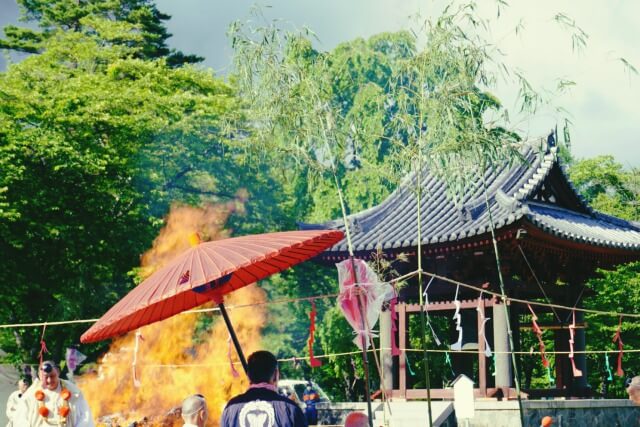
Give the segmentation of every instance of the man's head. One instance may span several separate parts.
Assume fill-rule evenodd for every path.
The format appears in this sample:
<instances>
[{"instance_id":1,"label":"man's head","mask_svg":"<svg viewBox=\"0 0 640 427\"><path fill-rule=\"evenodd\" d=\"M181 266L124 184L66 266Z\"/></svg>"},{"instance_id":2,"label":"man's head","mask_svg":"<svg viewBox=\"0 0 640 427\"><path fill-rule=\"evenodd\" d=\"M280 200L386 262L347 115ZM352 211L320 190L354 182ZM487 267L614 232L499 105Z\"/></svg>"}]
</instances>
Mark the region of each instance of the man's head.
<instances>
[{"instance_id":1,"label":"man's head","mask_svg":"<svg viewBox=\"0 0 640 427\"><path fill-rule=\"evenodd\" d=\"M30 386L30 382L26 379L20 379L17 384L18 386L18 390L21 392L19 393L24 393L28 388Z\"/></svg>"},{"instance_id":2,"label":"man's head","mask_svg":"<svg viewBox=\"0 0 640 427\"><path fill-rule=\"evenodd\" d=\"M277 384L279 377L278 365L277 360L273 354L267 351L257 351L251 354L247 360L247 373L251 384L268 383L275 385Z\"/></svg>"},{"instance_id":3,"label":"man's head","mask_svg":"<svg viewBox=\"0 0 640 427\"><path fill-rule=\"evenodd\" d=\"M54 390L58 388L59 382L59 377L60 371L56 364L52 361L44 361L39 368L39 377L42 384L42 387L50 390Z\"/></svg>"},{"instance_id":4,"label":"man's head","mask_svg":"<svg viewBox=\"0 0 640 427\"><path fill-rule=\"evenodd\" d=\"M369 420L367 415L361 412L350 412L345 419L345 427L369 427Z\"/></svg>"},{"instance_id":5,"label":"man's head","mask_svg":"<svg viewBox=\"0 0 640 427\"><path fill-rule=\"evenodd\" d=\"M636 376L631 379L628 385L626 390L629 395L629 399L633 401L635 404L640 405L640 376Z\"/></svg>"},{"instance_id":6,"label":"man's head","mask_svg":"<svg viewBox=\"0 0 640 427\"><path fill-rule=\"evenodd\" d=\"M204 395L196 394L188 397L183 401L181 409L182 417L185 423L192 424L200 427L204 426L208 416L208 412Z\"/></svg>"}]
</instances>

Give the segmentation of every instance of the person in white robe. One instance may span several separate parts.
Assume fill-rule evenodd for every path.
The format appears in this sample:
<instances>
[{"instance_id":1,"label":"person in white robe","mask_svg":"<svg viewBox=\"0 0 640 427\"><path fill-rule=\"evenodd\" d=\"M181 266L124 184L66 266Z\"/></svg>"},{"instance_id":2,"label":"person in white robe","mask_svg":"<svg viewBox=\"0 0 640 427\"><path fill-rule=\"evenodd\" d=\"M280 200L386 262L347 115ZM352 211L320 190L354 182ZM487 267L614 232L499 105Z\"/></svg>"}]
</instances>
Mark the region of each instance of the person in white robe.
<instances>
[{"instance_id":1,"label":"person in white robe","mask_svg":"<svg viewBox=\"0 0 640 427\"><path fill-rule=\"evenodd\" d=\"M39 378L23 395L15 415L13 427L42 427L55 425L66 427L95 427L92 415L87 402L78 387L71 382L60 379L60 370L54 362L46 361L41 364L39 370Z\"/></svg>"},{"instance_id":2,"label":"person in white robe","mask_svg":"<svg viewBox=\"0 0 640 427\"><path fill-rule=\"evenodd\" d=\"M29 382L25 379L20 379L18 382L18 389L11 393L7 402L6 410L6 414L8 421L7 427L13 427L13 423L14 417L22 396L29 387Z\"/></svg>"}]
</instances>

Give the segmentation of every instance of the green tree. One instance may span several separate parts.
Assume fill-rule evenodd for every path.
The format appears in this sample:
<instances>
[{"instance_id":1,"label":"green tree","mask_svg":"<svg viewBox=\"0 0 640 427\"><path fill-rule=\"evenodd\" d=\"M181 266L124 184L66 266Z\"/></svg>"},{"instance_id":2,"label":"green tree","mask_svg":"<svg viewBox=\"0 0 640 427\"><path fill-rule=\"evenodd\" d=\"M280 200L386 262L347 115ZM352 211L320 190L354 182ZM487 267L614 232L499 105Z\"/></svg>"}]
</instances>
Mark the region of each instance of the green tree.
<instances>
[{"instance_id":1,"label":"green tree","mask_svg":"<svg viewBox=\"0 0 640 427\"><path fill-rule=\"evenodd\" d=\"M625 170L623 166L615 161L613 157L606 155L578 161L572 164L569 170L571 179L583 196L591 205L596 210L628 220L640 220L640 205L638 201L640 197L640 172L636 169Z\"/></svg>"},{"instance_id":2,"label":"green tree","mask_svg":"<svg viewBox=\"0 0 640 427\"><path fill-rule=\"evenodd\" d=\"M189 67L172 68L166 58L141 59L145 38L136 25L87 15L78 21L83 31L60 30L41 40L38 52L0 74L0 253L0 277L5 302L0 310L2 324L98 317L133 285L128 272L138 264L140 254L148 248L171 201L233 200L250 171L233 176L244 160L244 153L231 138L229 122L237 119L235 98L232 89L209 73ZM39 330L26 329L13 332L2 331L0 346L15 359L33 362L39 348ZM45 337L54 358L61 358L65 346L76 343L85 325L76 325L54 333L49 329ZM37 14L49 25L48 9L43 9Z\"/></svg>"},{"instance_id":3,"label":"green tree","mask_svg":"<svg viewBox=\"0 0 640 427\"><path fill-rule=\"evenodd\" d=\"M598 211L627 220L638 221L640 217L639 203L640 199L639 175L637 169L626 169L611 156L599 156L593 158L576 161L569 168L571 180L591 206ZM640 302L640 262L619 265L611 270L599 270L598 275L589 281L588 287L593 291L593 295L585 299L585 307L605 311L629 313L636 313ZM617 348L611 341L617 329L619 319L609 316L599 316L587 314L587 349L599 350L610 349L611 353L607 355L614 375L612 381L607 380L609 375L606 369L605 354L595 354L589 358L589 383L599 392L607 389L607 397L624 397L624 378L615 377ZM630 319L622 319L622 337L625 349L636 349L640 347L637 322ZM634 356L625 356L623 366L627 376L640 374L640 363Z\"/></svg>"},{"instance_id":4,"label":"green tree","mask_svg":"<svg viewBox=\"0 0 640 427\"><path fill-rule=\"evenodd\" d=\"M69 31L95 34L95 29L88 18L97 18L132 26L140 36L135 39L116 31L109 35L109 42L135 48L134 56L143 59L165 58L168 64L174 66L190 63L200 62L202 58L170 49L167 44L167 39L171 37L166 28L165 23L171 17L159 11L152 0L17 0L20 7L22 21L37 23L38 30L12 25L4 27L6 39L0 41L0 48L30 53L38 53L47 47L45 41L58 35L62 31Z\"/></svg>"}]
</instances>

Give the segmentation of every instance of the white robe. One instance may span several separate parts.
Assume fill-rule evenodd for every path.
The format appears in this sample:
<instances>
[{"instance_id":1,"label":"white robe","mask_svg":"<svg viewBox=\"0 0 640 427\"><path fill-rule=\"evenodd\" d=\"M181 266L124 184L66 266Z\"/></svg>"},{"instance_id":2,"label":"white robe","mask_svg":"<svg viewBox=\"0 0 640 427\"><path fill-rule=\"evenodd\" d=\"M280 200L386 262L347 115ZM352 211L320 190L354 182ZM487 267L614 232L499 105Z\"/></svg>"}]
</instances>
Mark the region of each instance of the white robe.
<instances>
[{"instance_id":1,"label":"white robe","mask_svg":"<svg viewBox=\"0 0 640 427\"><path fill-rule=\"evenodd\" d=\"M68 402L70 410L66 427L95 427L90 409L80 390L74 384L61 379L57 389L52 391L42 387L40 382L36 381L24 394L20 400L14 419L13 427L46 427L58 424L59 417L57 409L63 405L63 400L60 396L63 387L67 389L71 392L71 397ZM49 414L47 418L41 416L38 410L39 406L39 402L35 397L36 390L41 390L45 393L44 404L49 409Z\"/></svg>"},{"instance_id":2,"label":"white robe","mask_svg":"<svg viewBox=\"0 0 640 427\"><path fill-rule=\"evenodd\" d=\"M7 401L6 414L8 421L7 427L13 427L13 420L17 409L20 402L21 394L20 390L15 390L17 391L12 392Z\"/></svg>"}]
</instances>

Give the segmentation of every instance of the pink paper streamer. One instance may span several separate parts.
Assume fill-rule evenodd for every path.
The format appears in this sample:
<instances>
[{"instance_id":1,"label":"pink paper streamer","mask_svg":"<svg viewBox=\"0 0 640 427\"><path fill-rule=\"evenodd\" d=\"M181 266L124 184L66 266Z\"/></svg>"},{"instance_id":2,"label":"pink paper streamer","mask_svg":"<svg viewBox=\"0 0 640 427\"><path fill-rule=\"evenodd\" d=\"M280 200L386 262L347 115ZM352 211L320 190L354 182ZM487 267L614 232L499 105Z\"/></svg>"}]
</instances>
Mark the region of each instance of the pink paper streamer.
<instances>
[{"instance_id":1,"label":"pink paper streamer","mask_svg":"<svg viewBox=\"0 0 640 427\"><path fill-rule=\"evenodd\" d=\"M546 348L542 338L542 333L543 333L541 329L537 323L538 318L531 306L528 303L527 305L532 315L532 327L533 331L536 335L539 343L539 348L541 356L542 364L545 368L549 368L549 362L546 356L545 350Z\"/></svg>"},{"instance_id":2,"label":"pink paper streamer","mask_svg":"<svg viewBox=\"0 0 640 427\"><path fill-rule=\"evenodd\" d=\"M310 321L309 334L308 345L310 358L309 362L312 368L314 368L322 366L322 362L314 357L313 349L314 337L316 326L315 327L316 321L316 317L317 313L316 308L315 301L311 301L312 308L310 314Z\"/></svg>"},{"instance_id":3,"label":"pink paper streamer","mask_svg":"<svg viewBox=\"0 0 640 427\"><path fill-rule=\"evenodd\" d=\"M379 282L377 275L363 260L350 258L337 264L340 289L340 293L338 297L338 304L346 319L354 330L356 336L353 341L356 346L362 350L367 349L370 345L371 340L375 335L372 329L377 322L382 308L383 302L393 297L393 288L387 283Z\"/></svg>"},{"instance_id":4,"label":"pink paper streamer","mask_svg":"<svg viewBox=\"0 0 640 427\"><path fill-rule=\"evenodd\" d=\"M619 320L619 324L616 332L613 338L612 342L617 342L619 351L617 361L617 368L616 375L620 377L624 377L624 372L622 368L623 348L623 342L621 338L621 331L622 315Z\"/></svg>"},{"instance_id":5,"label":"pink paper streamer","mask_svg":"<svg viewBox=\"0 0 640 427\"><path fill-rule=\"evenodd\" d=\"M571 361L572 369L574 377L582 377L582 371L578 369L575 364L574 357L574 341L576 324L575 315L575 310L573 310L573 318L572 323L569 327L570 338L569 340L570 352L568 357Z\"/></svg>"}]
</instances>

